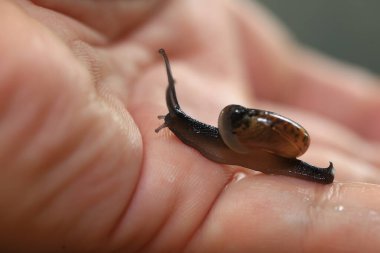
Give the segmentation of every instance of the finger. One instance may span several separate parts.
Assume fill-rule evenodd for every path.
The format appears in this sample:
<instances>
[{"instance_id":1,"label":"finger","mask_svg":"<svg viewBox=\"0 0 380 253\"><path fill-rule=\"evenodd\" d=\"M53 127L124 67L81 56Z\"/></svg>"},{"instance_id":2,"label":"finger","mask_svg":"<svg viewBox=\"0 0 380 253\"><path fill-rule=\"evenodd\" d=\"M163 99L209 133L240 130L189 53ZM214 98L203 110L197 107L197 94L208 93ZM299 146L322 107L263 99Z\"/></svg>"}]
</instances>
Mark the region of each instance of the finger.
<instances>
[{"instance_id":1,"label":"finger","mask_svg":"<svg viewBox=\"0 0 380 253\"><path fill-rule=\"evenodd\" d=\"M51 0L33 0L34 3L49 9L53 10L71 17L89 26L110 38L114 39L126 34L143 23L156 11L160 8L160 6L165 4L165 1L161 1L157 0L153 1L79 1L71 0L67 1Z\"/></svg>"},{"instance_id":2,"label":"finger","mask_svg":"<svg viewBox=\"0 0 380 253\"><path fill-rule=\"evenodd\" d=\"M377 197L380 193L380 186L365 184L344 184L338 183L331 186L322 186L301 182L297 180L275 176L271 177L264 176L246 177L239 175L240 181L229 184L215 202L205 221L189 244L189 252L290 252L376 252L380 247L380 240L378 235L380 227L380 202Z\"/></svg>"},{"instance_id":3,"label":"finger","mask_svg":"<svg viewBox=\"0 0 380 253\"><path fill-rule=\"evenodd\" d=\"M242 47L246 53L247 71L250 76L251 83L255 84L254 88L256 95L262 98L293 105L319 113L348 126L368 138L380 139L379 129L380 125L380 117L378 113L380 102L378 98L380 94L379 78L361 70L341 64L301 48L283 31L278 23L273 22L273 17L255 5L255 9L251 8L244 9L234 6L231 10L242 29L241 36Z\"/></svg>"},{"instance_id":4,"label":"finger","mask_svg":"<svg viewBox=\"0 0 380 253\"><path fill-rule=\"evenodd\" d=\"M380 138L378 131L380 124L380 118L377 113L380 107L380 102L378 98L380 94L380 79L361 70L339 64L310 52L302 51L297 61L303 63L302 65L292 62L291 72L293 84L288 86L295 91L295 95L296 99L291 99L288 103L306 108L316 112L349 127L369 140L379 140Z\"/></svg>"}]
</instances>

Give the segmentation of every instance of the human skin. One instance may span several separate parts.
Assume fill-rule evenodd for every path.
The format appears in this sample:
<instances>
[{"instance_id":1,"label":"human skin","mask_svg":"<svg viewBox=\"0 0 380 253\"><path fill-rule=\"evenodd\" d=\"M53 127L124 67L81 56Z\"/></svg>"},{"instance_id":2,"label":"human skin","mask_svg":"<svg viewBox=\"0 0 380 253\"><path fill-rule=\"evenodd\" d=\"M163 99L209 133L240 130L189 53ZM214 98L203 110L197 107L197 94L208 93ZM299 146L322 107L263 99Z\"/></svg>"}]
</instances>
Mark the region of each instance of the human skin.
<instances>
[{"instance_id":1,"label":"human skin","mask_svg":"<svg viewBox=\"0 0 380 253\"><path fill-rule=\"evenodd\" d=\"M0 4L0 252L380 252L380 159L378 154L380 149L380 91L378 78L362 70L336 62L297 44L272 17L258 6L238 2L213 0L203 1L118 1L2 0ZM319 166L327 166L331 160L336 168L336 181L330 185L321 185L283 176L265 175L243 168L218 164L208 160L181 142L167 128L156 134L153 130L162 124L156 117L167 113L165 102L166 76L164 66L157 50L162 47L167 50L177 84L178 98L184 111L203 122L215 125L219 112L225 105L234 103L278 112L302 124L311 135L311 146L302 159Z\"/></svg>"}]
</instances>

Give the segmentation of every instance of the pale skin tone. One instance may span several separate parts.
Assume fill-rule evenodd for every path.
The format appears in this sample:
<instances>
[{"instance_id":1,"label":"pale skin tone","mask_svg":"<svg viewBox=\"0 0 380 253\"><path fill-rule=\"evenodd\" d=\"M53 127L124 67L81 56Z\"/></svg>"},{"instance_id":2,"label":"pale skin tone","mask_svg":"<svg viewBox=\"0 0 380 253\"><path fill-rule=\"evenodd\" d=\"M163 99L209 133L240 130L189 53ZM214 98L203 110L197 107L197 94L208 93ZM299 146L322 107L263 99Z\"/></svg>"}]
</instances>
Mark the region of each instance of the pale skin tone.
<instances>
[{"instance_id":1,"label":"pale skin tone","mask_svg":"<svg viewBox=\"0 0 380 253\"><path fill-rule=\"evenodd\" d=\"M380 89L378 77L361 70L334 61L299 46L270 15L254 4L250 8L239 2L210 0L206 1L87 1L19 0L0 2L0 173L0 252L11 252L111 252L307 252L378 252L380 248L380 159L378 155L380 148ZM167 113L165 102L166 75L162 61L156 50L162 47L168 51L177 85L178 98L185 112L200 120L215 125L219 112L225 105L233 103L275 111L296 120L308 130L312 138L311 146L302 159L319 166L327 166L331 160L336 168L336 181L330 185L322 185L282 176L263 175L243 168L221 165L208 160L181 142L167 128L157 134L153 131L162 123L156 117Z\"/></svg>"}]
</instances>

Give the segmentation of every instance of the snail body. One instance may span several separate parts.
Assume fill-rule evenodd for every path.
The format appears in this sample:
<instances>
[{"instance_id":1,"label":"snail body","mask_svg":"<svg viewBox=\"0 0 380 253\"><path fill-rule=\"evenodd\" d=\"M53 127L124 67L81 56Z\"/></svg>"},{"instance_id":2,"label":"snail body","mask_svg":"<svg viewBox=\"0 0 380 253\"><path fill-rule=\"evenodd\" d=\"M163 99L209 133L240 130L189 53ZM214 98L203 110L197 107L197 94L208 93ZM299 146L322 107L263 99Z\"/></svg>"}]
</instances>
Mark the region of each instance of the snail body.
<instances>
[{"instance_id":1,"label":"snail body","mask_svg":"<svg viewBox=\"0 0 380 253\"><path fill-rule=\"evenodd\" d=\"M173 78L168 58L164 50L160 48L159 52L163 57L165 63L168 79L168 87L166 91L166 102L169 112L164 116L159 116L158 119L164 119L164 123L154 131L158 132L163 128L168 127L181 141L197 150L205 157L215 162L224 164L237 165L268 174L284 175L324 184L332 183L334 179L334 169L331 161L327 168L321 168L313 166L296 158L306 152L310 143L310 137L306 130L299 124L287 118L273 112L255 109L249 109L239 105L228 105L221 112L218 119L218 128L201 122L194 119L183 112L179 105L176 95Z\"/></svg>"}]
</instances>

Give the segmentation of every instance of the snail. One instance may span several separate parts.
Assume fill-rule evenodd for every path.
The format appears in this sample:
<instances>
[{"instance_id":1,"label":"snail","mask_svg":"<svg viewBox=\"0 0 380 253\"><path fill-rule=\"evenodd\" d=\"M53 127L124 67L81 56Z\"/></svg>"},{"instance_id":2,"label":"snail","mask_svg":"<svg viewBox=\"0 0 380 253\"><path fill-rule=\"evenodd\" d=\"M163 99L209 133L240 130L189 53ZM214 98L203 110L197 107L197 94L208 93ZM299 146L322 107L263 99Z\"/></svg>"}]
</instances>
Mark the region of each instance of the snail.
<instances>
[{"instance_id":1,"label":"snail","mask_svg":"<svg viewBox=\"0 0 380 253\"><path fill-rule=\"evenodd\" d=\"M194 119L183 112L177 100L172 73L168 57L164 49L158 50L162 56L165 64L168 80L168 86L166 90L166 101L169 113L164 116L158 116L159 119L163 119L164 123L154 131L158 133L163 128L168 127L181 141L197 150L205 157L217 163L240 166L268 174L275 174L289 176L324 184L331 184L334 179L334 168L331 162L327 168L318 168L296 158L305 153L310 143L310 137L306 130L299 124L287 118L276 113L263 110L251 109L238 105L228 105L221 112L218 119L218 128L201 122Z\"/></svg>"}]
</instances>

